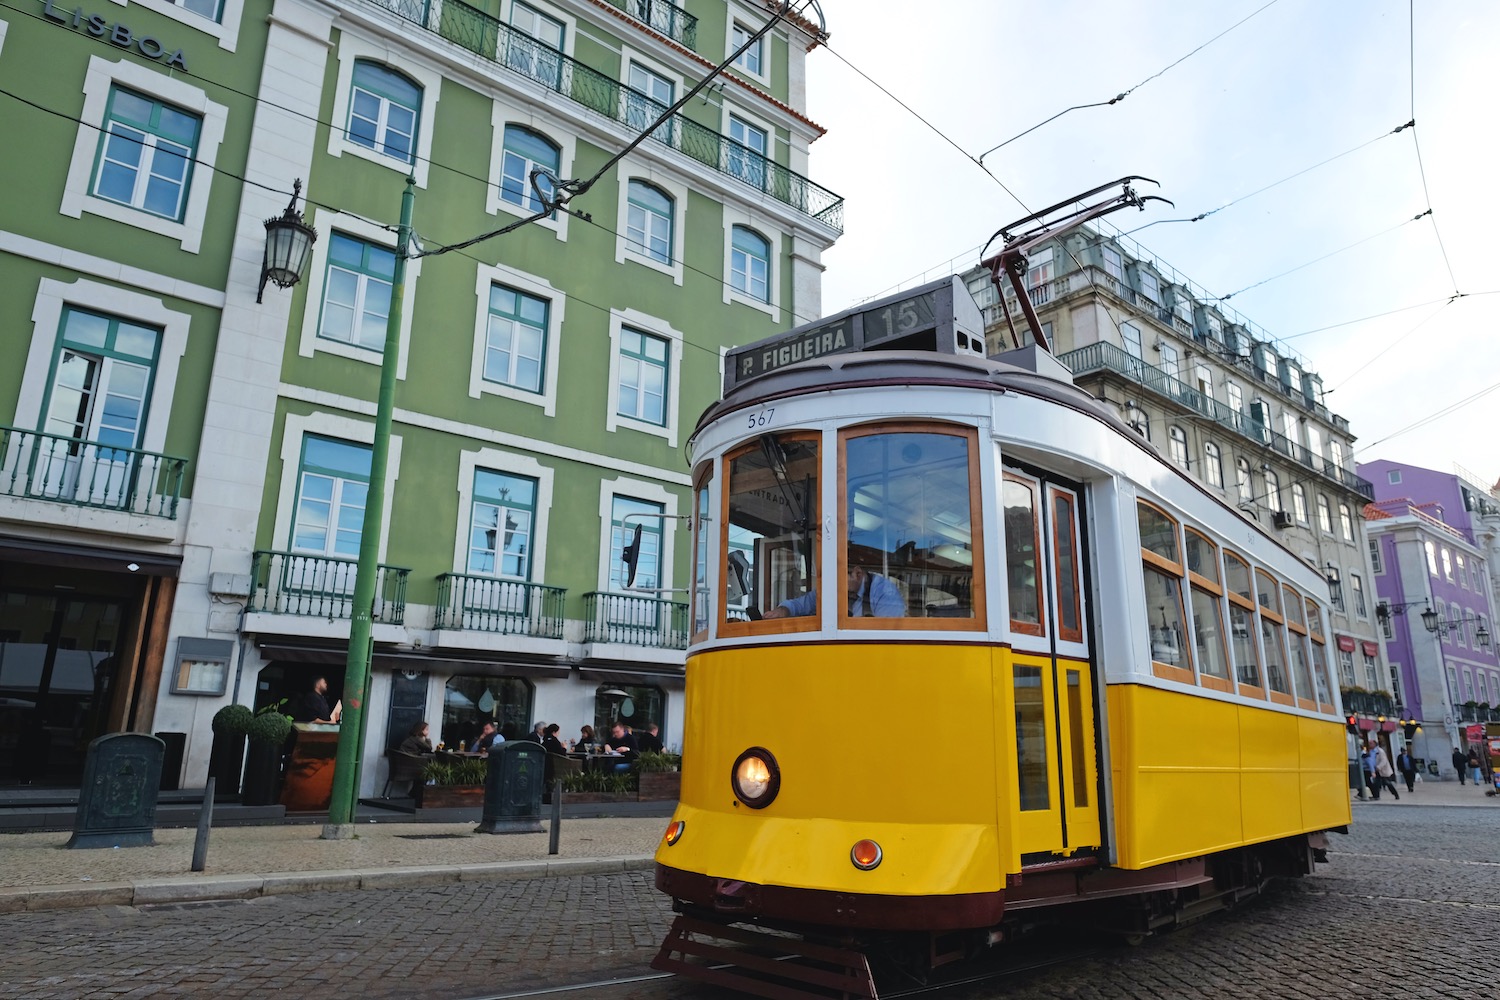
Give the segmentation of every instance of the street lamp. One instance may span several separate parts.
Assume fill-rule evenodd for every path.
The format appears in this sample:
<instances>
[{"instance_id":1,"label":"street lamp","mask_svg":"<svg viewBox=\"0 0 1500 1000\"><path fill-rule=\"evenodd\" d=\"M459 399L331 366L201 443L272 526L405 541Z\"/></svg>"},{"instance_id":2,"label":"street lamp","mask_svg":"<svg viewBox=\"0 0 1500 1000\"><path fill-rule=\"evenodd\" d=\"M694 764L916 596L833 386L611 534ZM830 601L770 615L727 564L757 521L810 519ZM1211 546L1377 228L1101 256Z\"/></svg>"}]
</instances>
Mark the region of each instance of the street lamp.
<instances>
[{"instance_id":1,"label":"street lamp","mask_svg":"<svg viewBox=\"0 0 1500 1000\"><path fill-rule=\"evenodd\" d=\"M1472 616L1449 620L1441 618L1438 613L1429 606L1421 615L1425 627L1428 632L1446 634L1471 622L1480 622L1479 626L1475 633L1475 641L1478 646L1486 648L1490 645L1490 634L1482 617Z\"/></svg>"},{"instance_id":2,"label":"street lamp","mask_svg":"<svg viewBox=\"0 0 1500 1000\"><path fill-rule=\"evenodd\" d=\"M291 200L282 215L265 221L266 237L262 271L256 301L261 304L264 287L268 280L283 288L293 287L300 279L317 238L316 230L305 223L303 216L295 207L301 188L300 178L295 181Z\"/></svg>"}]
</instances>

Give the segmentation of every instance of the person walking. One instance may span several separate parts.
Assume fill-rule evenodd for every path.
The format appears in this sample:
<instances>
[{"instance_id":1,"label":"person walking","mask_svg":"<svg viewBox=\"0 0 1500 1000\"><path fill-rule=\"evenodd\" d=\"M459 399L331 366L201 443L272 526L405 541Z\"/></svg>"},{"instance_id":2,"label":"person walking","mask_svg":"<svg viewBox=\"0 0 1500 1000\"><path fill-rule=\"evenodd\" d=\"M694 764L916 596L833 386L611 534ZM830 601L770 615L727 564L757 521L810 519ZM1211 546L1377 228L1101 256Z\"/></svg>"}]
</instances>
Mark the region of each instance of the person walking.
<instances>
[{"instance_id":1,"label":"person walking","mask_svg":"<svg viewBox=\"0 0 1500 1000\"><path fill-rule=\"evenodd\" d=\"M1468 752L1466 759L1466 763L1470 770L1472 780L1476 787L1482 787L1484 783L1482 769L1480 759L1476 748L1471 747Z\"/></svg>"},{"instance_id":2,"label":"person walking","mask_svg":"<svg viewBox=\"0 0 1500 1000\"><path fill-rule=\"evenodd\" d=\"M1415 759L1411 753L1410 746L1404 746L1402 751L1397 758L1396 765L1404 780L1409 792L1414 792L1414 787L1417 770Z\"/></svg>"},{"instance_id":3,"label":"person walking","mask_svg":"<svg viewBox=\"0 0 1500 1000\"><path fill-rule=\"evenodd\" d=\"M1455 745L1452 755L1452 764L1457 772L1461 786L1465 783L1468 770L1467 756Z\"/></svg>"},{"instance_id":4,"label":"person walking","mask_svg":"<svg viewBox=\"0 0 1500 1000\"><path fill-rule=\"evenodd\" d=\"M1394 771L1385 750L1376 739L1372 738L1370 742L1370 770L1374 777L1373 797L1378 798L1381 787L1387 788L1398 802L1400 798L1394 779Z\"/></svg>"}]
</instances>

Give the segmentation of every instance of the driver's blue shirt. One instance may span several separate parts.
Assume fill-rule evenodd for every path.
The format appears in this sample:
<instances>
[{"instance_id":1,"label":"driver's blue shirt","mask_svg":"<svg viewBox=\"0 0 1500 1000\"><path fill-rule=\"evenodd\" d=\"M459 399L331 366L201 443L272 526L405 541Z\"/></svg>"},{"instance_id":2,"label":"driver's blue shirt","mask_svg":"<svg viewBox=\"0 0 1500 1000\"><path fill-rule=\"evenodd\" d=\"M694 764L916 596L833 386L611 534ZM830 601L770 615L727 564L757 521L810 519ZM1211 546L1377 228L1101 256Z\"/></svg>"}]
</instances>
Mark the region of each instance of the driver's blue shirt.
<instances>
[{"instance_id":1,"label":"driver's blue shirt","mask_svg":"<svg viewBox=\"0 0 1500 1000\"><path fill-rule=\"evenodd\" d=\"M869 616L882 617L905 617L905 602L896 584L881 574L867 573L858 593L849 601L849 616L854 617L866 616L865 598L868 598ZM790 616L803 616L815 614L817 607L818 595L815 589L794 598L781 602L780 607L786 609Z\"/></svg>"}]
</instances>

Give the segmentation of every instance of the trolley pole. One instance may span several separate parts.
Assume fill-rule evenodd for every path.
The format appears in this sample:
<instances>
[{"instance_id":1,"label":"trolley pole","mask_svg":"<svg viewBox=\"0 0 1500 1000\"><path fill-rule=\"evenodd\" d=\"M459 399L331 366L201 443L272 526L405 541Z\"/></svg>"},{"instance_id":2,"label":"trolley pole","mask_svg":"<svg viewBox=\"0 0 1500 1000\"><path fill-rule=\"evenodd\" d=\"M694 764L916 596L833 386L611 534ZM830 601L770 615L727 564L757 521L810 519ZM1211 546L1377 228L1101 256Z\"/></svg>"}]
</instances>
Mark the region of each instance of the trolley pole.
<instances>
[{"instance_id":1,"label":"trolley pole","mask_svg":"<svg viewBox=\"0 0 1500 1000\"><path fill-rule=\"evenodd\" d=\"M322 830L321 839L351 839L354 835L354 815L357 802L360 757L366 722L366 697L372 648L371 631L378 570L378 553L386 500L385 491L404 294L404 281L415 197L415 178L408 177L402 199L389 312L383 356L371 459L370 480L362 527L343 689L344 705L337 748L328 822Z\"/></svg>"}]
</instances>

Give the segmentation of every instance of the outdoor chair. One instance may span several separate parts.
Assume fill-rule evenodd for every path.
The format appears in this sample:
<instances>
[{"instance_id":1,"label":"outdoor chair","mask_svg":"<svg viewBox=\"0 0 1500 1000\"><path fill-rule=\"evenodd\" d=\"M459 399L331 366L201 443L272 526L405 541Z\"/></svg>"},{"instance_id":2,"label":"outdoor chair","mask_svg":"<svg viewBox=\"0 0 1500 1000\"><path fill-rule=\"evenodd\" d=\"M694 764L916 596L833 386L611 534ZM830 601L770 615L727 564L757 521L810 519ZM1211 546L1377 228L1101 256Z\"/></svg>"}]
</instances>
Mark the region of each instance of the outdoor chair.
<instances>
[{"instance_id":1,"label":"outdoor chair","mask_svg":"<svg viewBox=\"0 0 1500 1000\"><path fill-rule=\"evenodd\" d=\"M412 784L407 793L414 791L415 785L422 780L423 770L428 761L427 756L396 750L388 750L386 755L389 763L389 773L381 798L389 798L389 792L392 782L403 781Z\"/></svg>"}]
</instances>

